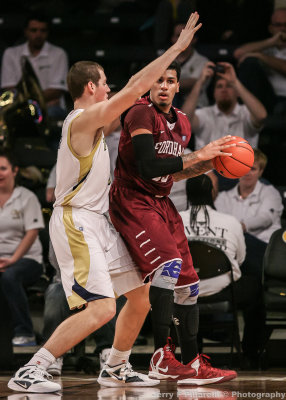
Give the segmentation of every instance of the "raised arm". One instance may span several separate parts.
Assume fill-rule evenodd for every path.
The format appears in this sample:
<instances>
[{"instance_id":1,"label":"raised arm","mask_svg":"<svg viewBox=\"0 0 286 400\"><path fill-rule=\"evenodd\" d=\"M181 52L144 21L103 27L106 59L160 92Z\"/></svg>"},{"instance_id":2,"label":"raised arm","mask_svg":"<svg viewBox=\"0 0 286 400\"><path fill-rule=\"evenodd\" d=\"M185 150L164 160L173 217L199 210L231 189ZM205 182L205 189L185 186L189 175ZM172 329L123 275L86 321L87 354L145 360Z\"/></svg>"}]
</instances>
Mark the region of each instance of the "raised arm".
<instances>
[{"instance_id":1,"label":"raised arm","mask_svg":"<svg viewBox=\"0 0 286 400\"><path fill-rule=\"evenodd\" d=\"M254 125L258 128L262 126L263 122L267 116L267 111L263 105L238 79L233 66L229 63L223 62L218 63L223 66L226 72L222 73L218 73L218 75L225 79L231 85L235 88L236 92L248 109L251 115L251 119Z\"/></svg>"},{"instance_id":2,"label":"raised arm","mask_svg":"<svg viewBox=\"0 0 286 400\"><path fill-rule=\"evenodd\" d=\"M285 44L286 34L282 32L277 33L271 37L260 41L252 42L247 43L239 47L235 50L233 54L235 58L241 62L244 58L244 57L250 53L262 52L262 51L271 47L280 46L286 45Z\"/></svg>"},{"instance_id":3,"label":"raised arm","mask_svg":"<svg viewBox=\"0 0 286 400\"><path fill-rule=\"evenodd\" d=\"M195 33L201 26L201 24L197 24L199 16L197 12L192 13L185 27L182 31L176 43L169 48L165 53L141 70L130 79L126 86L109 100L97 103L87 108L75 122L78 130L93 134L100 127L107 125L114 120L124 111L132 105L138 98L149 90L152 85L163 73L174 59L183 51L188 47L192 40Z\"/></svg>"},{"instance_id":4,"label":"raised arm","mask_svg":"<svg viewBox=\"0 0 286 400\"><path fill-rule=\"evenodd\" d=\"M195 111L198 101L201 90L206 81L214 75L214 71L210 67L216 65L210 61L205 64L200 76L194 85L190 93L187 97L182 107L182 111L187 115L190 120L192 127L195 132L199 126L199 120L195 113Z\"/></svg>"}]
</instances>

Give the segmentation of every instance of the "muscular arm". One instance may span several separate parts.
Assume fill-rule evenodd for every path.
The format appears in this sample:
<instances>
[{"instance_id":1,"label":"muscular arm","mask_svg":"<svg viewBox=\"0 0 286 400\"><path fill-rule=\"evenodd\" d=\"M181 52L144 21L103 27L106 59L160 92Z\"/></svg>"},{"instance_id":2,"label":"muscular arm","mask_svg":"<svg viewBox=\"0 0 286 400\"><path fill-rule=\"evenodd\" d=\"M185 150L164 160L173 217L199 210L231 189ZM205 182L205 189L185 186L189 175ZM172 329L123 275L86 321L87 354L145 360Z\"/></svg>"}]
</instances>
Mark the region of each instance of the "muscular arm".
<instances>
[{"instance_id":1,"label":"muscular arm","mask_svg":"<svg viewBox=\"0 0 286 400\"><path fill-rule=\"evenodd\" d=\"M178 181L182 179L199 175L213 168L210 160L219 155L222 156L232 155L223 150L234 146L226 143L233 138L229 135L212 142L201 149L191 153L178 157L156 158L153 137L151 132L146 131L146 129L137 129L131 133L132 141L139 173L143 178L148 179L170 174L173 176L175 181Z\"/></svg>"},{"instance_id":2,"label":"muscular arm","mask_svg":"<svg viewBox=\"0 0 286 400\"><path fill-rule=\"evenodd\" d=\"M186 179L201 175L201 174L205 173L213 168L212 162L210 160L206 161L200 161L196 162L196 164L176 173L172 174L173 179L175 182L179 181L183 179ZM184 158L190 155L195 154L193 153L187 155L183 155L182 158L184 161ZM196 159L196 155L195 158L193 159Z\"/></svg>"}]
</instances>

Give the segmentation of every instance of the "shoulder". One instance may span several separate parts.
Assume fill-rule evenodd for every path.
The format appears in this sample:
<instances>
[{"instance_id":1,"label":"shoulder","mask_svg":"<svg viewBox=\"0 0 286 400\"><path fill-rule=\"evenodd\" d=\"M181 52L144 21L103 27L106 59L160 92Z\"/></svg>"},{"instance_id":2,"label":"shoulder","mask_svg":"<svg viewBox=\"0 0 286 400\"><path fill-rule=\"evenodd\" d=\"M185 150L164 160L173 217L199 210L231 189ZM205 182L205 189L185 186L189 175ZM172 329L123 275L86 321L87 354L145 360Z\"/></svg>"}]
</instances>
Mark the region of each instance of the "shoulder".
<instances>
[{"instance_id":1,"label":"shoulder","mask_svg":"<svg viewBox=\"0 0 286 400\"><path fill-rule=\"evenodd\" d=\"M22 199L28 199L26 200L36 199L37 201L37 196L30 190L22 186L19 186L15 188L15 192L17 190Z\"/></svg>"},{"instance_id":2,"label":"shoulder","mask_svg":"<svg viewBox=\"0 0 286 400\"><path fill-rule=\"evenodd\" d=\"M278 190L271 184L264 183L260 181L258 181L257 184L261 187L261 191L264 193L267 193L272 194L272 195L281 197L281 196Z\"/></svg>"},{"instance_id":3,"label":"shoulder","mask_svg":"<svg viewBox=\"0 0 286 400\"><path fill-rule=\"evenodd\" d=\"M62 48L58 46L54 45L49 42L46 42L47 48L49 52L55 55L59 55L58 56L62 55L67 56L67 55L66 51Z\"/></svg>"},{"instance_id":4,"label":"shoulder","mask_svg":"<svg viewBox=\"0 0 286 400\"><path fill-rule=\"evenodd\" d=\"M233 198L234 197L236 192L237 192L237 187L235 186L234 188L230 190L224 191L219 192L216 201L215 199L215 203L219 203L221 201L229 200Z\"/></svg>"},{"instance_id":5,"label":"shoulder","mask_svg":"<svg viewBox=\"0 0 286 400\"><path fill-rule=\"evenodd\" d=\"M121 118L123 123L126 118L126 121L130 121L128 120L135 118L133 117L138 117L138 115L151 118L150 117L155 115L156 111L152 103L138 102L135 103L135 104L124 113L123 113Z\"/></svg>"},{"instance_id":6,"label":"shoulder","mask_svg":"<svg viewBox=\"0 0 286 400\"><path fill-rule=\"evenodd\" d=\"M231 226L240 227L241 225L237 218L229 214L224 213L220 211L214 210L212 210L210 214L212 215L212 214L216 216L221 222L223 226L227 227L228 225Z\"/></svg>"},{"instance_id":7,"label":"shoulder","mask_svg":"<svg viewBox=\"0 0 286 400\"><path fill-rule=\"evenodd\" d=\"M25 46L25 44L20 44L22 45L13 46L6 48L3 54L3 58L6 55L15 56L22 53Z\"/></svg>"},{"instance_id":8,"label":"shoulder","mask_svg":"<svg viewBox=\"0 0 286 400\"><path fill-rule=\"evenodd\" d=\"M215 106L213 105L211 106L210 106L199 108L195 110L195 113L200 116L211 116L215 115Z\"/></svg>"}]
</instances>

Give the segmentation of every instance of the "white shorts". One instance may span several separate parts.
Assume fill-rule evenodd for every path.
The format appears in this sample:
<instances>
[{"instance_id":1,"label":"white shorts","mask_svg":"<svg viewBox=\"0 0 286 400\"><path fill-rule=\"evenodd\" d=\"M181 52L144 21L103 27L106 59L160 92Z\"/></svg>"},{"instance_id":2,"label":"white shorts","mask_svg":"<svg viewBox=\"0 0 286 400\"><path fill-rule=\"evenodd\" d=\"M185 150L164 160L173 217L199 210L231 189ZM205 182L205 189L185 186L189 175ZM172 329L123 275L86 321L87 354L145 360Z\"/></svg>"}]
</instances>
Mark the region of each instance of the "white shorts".
<instances>
[{"instance_id":1,"label":"white shorts","mask_svg":"<svg viewBox=\"0 0 286 400\"><path fill-rule=\"evenodd\" d=\"M91 211L69 207L55 207L50 220L50 235L61 273L61 278L69 306L72 309L83 305L90 301L107 297L114 297L114 293L119 296L143 285L141 274L131 258L122 239L105 216Z\"/></svg>"}]
</instances>

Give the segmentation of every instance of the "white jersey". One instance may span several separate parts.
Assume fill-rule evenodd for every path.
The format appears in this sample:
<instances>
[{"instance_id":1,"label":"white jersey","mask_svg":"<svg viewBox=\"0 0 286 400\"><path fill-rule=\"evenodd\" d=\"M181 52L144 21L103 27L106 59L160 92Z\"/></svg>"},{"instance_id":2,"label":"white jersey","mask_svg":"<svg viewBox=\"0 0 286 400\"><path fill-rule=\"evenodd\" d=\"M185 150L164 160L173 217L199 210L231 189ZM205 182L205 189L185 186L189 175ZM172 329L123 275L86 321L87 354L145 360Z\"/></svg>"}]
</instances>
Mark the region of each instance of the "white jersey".
<instances>
[{"instance_id":1,"label":"white jersey","mask_svg":"<svg viewBox=\"0 0 286 400\"><path fill-rule=\"evenodd\" d=\"M64 122L62 130L62 137L58 153L56 174L57 178L55 193L56 200L53 207L66 206L71 206L76 208L80 208L96 212L103 215L108 209L108 197L110 185L110 160L107 146L105 142L103 132L91 153L87 156L78 156L71 147L70 134L70 129L72 121L80 115L84 110L78 109L69 113Z\"/></svg>"}]
</instances>

